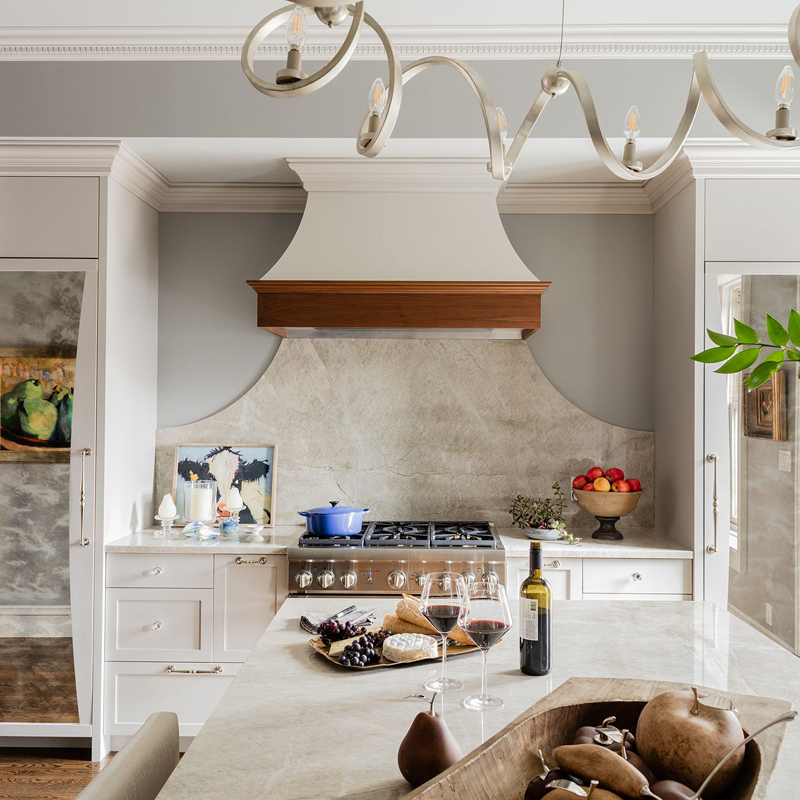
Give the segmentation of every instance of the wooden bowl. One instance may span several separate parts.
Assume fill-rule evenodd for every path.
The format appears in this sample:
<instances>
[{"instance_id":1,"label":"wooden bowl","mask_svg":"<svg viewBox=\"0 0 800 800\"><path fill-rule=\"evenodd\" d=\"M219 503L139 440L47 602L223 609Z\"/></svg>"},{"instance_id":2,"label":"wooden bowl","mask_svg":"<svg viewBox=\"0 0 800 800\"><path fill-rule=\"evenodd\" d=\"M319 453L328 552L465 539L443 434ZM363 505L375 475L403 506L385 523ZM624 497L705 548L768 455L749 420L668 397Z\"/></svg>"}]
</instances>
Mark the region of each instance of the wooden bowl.
<instances>
[{"instance_id":1,"label":"wooden bowl","mask_svg":"<svg viewBox=\"0 0 800 800\"><path fill-rule=\"evenodd\" d=\"M572 493L583 510L593 515L603 517L621 517L629 514L634 510L643 494L643 491L633 492L603 492L576 490Z\"/></svg>"},{"instance_id":2,"label":"wooden bowl","mask_svg":"<svg viewBox=\"0 0 800 800\"><path fill-rule=\"evenodd\" d=\"M541 770L537 752L541 748L549 767L556 767L551 753L558 745L571 744L576 730L583 725L596 725L606 717L617 716L616 726L634 731L639 715L647 701L661 692L685 688L684 684L617 679L595 679L573 678L529 709L489 740L437 777L405 796L405 800L483 800L487 797L522 800L528 783ZM745 759L735 788L724 800L760 800L765 797L768 780L776 762L784 727L780 725L763 732L758 741L750 741L745 748ZM755 730L791 708L791 703L782 700L727 693L739 710L738 716L745 730Z\"/></svg>"}]
</instances>

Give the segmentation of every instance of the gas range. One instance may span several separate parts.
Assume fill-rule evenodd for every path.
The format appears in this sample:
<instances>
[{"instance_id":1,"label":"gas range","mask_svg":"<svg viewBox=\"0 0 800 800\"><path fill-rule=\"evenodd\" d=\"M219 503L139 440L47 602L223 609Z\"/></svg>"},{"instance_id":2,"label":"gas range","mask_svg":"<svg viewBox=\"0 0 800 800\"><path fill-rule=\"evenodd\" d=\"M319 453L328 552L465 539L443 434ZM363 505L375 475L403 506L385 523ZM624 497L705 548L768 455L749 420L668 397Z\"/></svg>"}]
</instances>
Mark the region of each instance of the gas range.
<instances>
[{"instance_id":1,"label":"gas range","mask_svg":"<svg viewBox=\"0 0 800 800\"><path fill-rule=\"evenodd\" d=\"M306 532L300 537L297 546L289 548L289 595L354 594L391 595L399 593L420 594L427 573L439 571L461 572L468 581L495 580L505 583L505 553L492 523L484 521L376 521L365 523L360 533L344 537L321 537Z\"/></svg>"}]
</instances>

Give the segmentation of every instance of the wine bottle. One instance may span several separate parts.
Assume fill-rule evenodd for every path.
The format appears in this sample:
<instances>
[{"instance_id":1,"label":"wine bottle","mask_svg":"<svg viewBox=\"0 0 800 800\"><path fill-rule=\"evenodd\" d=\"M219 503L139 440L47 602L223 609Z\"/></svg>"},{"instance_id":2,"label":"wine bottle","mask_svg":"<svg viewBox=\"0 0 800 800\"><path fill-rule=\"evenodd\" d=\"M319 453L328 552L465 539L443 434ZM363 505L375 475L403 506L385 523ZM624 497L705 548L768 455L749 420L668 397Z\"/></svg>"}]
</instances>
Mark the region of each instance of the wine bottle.
<instances>
[{"instance_id":1,"label":"wine bottle","mask_svg":"<svg viewBox=\"0 0 800 800\"><path fill-rule=\"evenodd\" d=\"M531 543L530 558L530 574L520 588L520 669L524 674L539 676L549 674L551 667L552 592L548 582L543 576L543 556L540 542L535 541Z\"/></svg>"}]
</instances>

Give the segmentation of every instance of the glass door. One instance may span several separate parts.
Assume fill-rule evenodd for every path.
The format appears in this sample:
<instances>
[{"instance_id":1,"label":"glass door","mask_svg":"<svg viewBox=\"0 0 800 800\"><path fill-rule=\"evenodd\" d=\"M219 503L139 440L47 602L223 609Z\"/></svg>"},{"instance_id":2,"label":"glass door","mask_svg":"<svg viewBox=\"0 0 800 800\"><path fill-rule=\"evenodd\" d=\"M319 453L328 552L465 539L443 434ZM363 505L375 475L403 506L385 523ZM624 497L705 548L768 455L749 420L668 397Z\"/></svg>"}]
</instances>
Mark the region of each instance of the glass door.
<instances>
[{"instance_id":1,"label":"glass door","mask_svg":"<svg viewBox=\"0 0 800 800\"><path fill-rule=\"evenodd\" d=\"M31 726L88 724L91 707L91 658L94 491L93 471L97 296L96 270L76 269L85 262L45 262L1 260L0 269L0 577L0 723L17 723L19 735L31 735Z\"/></svg>"},{"instance_id":2,"label":"glass door","mask_svg":"<svg viewBox=\"0 0 800 800\"><path fill-rule=\"evenodd\" d=\"M706 367L706 452L718 455L718 461L706 463L706 546L713 546L715 537L720 554L727 553L728 558L715 564L713 554L706 555L706 580L721 581L720 570L725 567L728 607L757 628L795 652L798 648L798 554L800 550L800 480L798 474L800 399L796 364L786 364L769 382L749 393L743 383L750 371L728 375L713 373L718 364ZM734 335L734 318L755 329L766 346L757 362L774 351L766 327L767 313L787 326L790 310L800 308L800 265L780 263L712 265L716 271L707 275L706 323L710 329Z\"/></svg>"}]
</instances>

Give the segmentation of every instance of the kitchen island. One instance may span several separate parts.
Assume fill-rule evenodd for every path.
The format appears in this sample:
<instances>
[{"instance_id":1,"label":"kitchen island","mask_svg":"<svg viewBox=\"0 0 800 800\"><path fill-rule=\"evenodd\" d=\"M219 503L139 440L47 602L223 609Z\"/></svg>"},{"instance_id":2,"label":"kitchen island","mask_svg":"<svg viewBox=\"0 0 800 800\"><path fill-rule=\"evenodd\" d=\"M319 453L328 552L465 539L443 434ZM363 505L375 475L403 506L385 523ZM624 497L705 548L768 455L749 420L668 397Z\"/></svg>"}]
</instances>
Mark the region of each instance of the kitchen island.
<instances>
[{"instance_id":1,"label":"kitchen island","mask_svg":"<svg viewBox=\"0 0 800 800\"><path fill-rule=\"evenodd\" d=\"M283 800L299 798L354 797L372 800L398 799L410 790L397 769L396 751L415 715L425 707L407 696L423 692L422 683L441 668L437 662L363 671L336 666L311 650L297 620L302 612L335 612L351 601L364 609L378 606L379 620L396 606L396 599L359 597L348 598L291 598L286 601L160 794L160 800ZM448 673L462 681L465 689L447 694L437 705L466 754L570 677L615 677L676 681L730 691L787 699L800 707L800 660L727 612L707 603L565 601L554 604L553 672L539 679L522 675L518 668L518 641L515 629L489 655L489 690L506 701L503 710L481 713L464 709L460 701L480 686L480 655L466 654L449 660ZM800 720L789 724L768 794L769 800L795 797L800 780Z\"/></svg>"}]
</instances>

